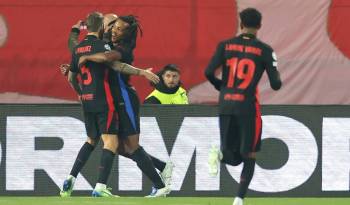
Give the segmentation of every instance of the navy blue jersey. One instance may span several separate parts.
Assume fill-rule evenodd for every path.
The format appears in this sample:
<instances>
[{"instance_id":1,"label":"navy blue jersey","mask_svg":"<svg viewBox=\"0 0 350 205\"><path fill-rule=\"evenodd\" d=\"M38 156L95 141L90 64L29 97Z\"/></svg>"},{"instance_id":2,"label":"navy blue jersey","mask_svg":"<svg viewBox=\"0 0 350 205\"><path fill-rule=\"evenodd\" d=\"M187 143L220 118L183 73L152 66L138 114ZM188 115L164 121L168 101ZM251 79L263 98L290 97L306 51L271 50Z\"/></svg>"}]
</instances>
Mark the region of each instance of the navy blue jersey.
<instances>
[{"instance_id":1,"label":"navy blue jersey","mask_svg":"<svg viewBox=\"0 0 350 205\"><path fill-rule=\"evenodd\" d=\"M108 66L101 63L97 63L89 61L87 62L79 68L78 66L79 58L84 55L88 55L102 52L111 51L110 46L103 41L92 35L88 35L87 37L76 46L72 55L72 59L70 71L81 74L82 101L83 107L85 112L99 112L108 110L113 112L115 109L113 102L113 98L111 90L109 83L110 70Z\"/></svg>"},{"instance_id":2,"label":"navy blue jersey","mask_svg":"<svg viewBox=\"0 0 350 205\"><path fill-rule=\"evenodd\" d=\"M257 94L257 86L261 78L264 71L266 70L272 88L276 90L281 87L281 82L277 68L277 61L276 56L272 48L268 45L259 40L253 34L243 34L236 37L220 42L218 45L215 53L206 69L206 75L209 81L220 91L219 102L219 114L255 114L258 103ZM222 78L221 80L215 77L215 70L221 66L222 68Z\"/></svg>"},{"instance_id":3,"label":"navy blue jersey","mask_svg":"<svg viewBox=\"0 0 350 205\"><path fill-rule=\"evenodd\" d=\"M133 49L130 48L121 44L118 44L114 46L113 49L120 53L121 53L121 57L120 62L126 63L132 65L132 64L134 60ZM121 73L121 79L125 82L126 86L131 86L130 83L130 75L125 74Z\"/></svg>"},{"instance_id":4,"label":"navy blue jersey","mask_svg":"<svg viewBox=\"0 0 350 205\"><path fill-rule=\"evenodd\" d=\"M130 79L130 75L121 73L116 71L112 71L111 74L112 74L110 80L112 87L112 91L116 93L115 100L116 105L120 106L125 104L125 101L129 101L128 98L129 98L128 93L132 87L129 83ZM120 44L112 45L112 49L120 53L121 54L121 58L119 61L123 63L132 64L134 58L133 53L133 49L125 45Z\"/></svg>"}]
</instances>

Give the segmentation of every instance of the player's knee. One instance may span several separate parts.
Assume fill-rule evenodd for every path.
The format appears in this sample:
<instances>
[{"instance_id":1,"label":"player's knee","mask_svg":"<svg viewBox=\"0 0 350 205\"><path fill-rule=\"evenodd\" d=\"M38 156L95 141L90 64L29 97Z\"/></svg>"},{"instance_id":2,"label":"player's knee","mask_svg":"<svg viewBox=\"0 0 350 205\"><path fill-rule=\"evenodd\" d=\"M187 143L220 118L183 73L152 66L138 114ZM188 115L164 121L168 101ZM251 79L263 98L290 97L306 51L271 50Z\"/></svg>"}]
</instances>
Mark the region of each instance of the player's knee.
<instances>
[{"instance_id":1,"label":"player's knee","mask_svg":"<svg viewBox=\"0 0 350 205\"><path fill-rule=\"evenodd\" d=\"M134 153L138 148L139 150L140 145L139 144L139 136L137 135L131 135L133 136L129 136L127 140L125 141L124 146L125 151L129 154L130 154Z\"/></svg>"},{"instance_id":2,"label":"player's knee","mask_svg":"<svg viewBox=\"0 0 350 205\"><path fill-rule=\"evenodd\" d=\"M107 149L115 153L117 151L118 145L118 140L116 136L114 135L102 135L102 139L104 144L104 149Z\"/></svg>"},{"instance_id":3,"label":"player's knee","mask_svg":"<svg viewBox=\"0 0 350 205\"><path fill-rule=\"evenodd\" d=\"M92 138L88 138L86 142L93 146L95 149L97 142L98 144L98 140Z\"/></svg>"},{"instance_id":4,"label":"player's knee","mask_svg":"<svg viewBox=\"0 0 350 205\"><path fill-rule=\"evenodd\" d=\"M123 142L119 142L119 144L117 150L118 154L125 157L130 158L130 154L127 147Z\"/></svg>"},{"instance_id":5,"label":"player's knee","mask_svg":"<svg viewBox=\"0 0 350 205\"><path fill-rule=\"evenodd\" d=\"M125 152L124 146L121 144L119 144L117 150L118 154L123 155Z\"/></svg>"},{"instance_id":6,"label":"player's knee","mask_svg":"<svg viewBox=\"0 0 350 205\"><path fill-rule=\"evenodd\" d=\"M129 145L125 145L124 149L125 153L131 155L138 149L139 149L140 145L138 144L136 144L131 146Z\"/></svg>"},{"instance_id":7,"label":"player's knee","mask_svg":"<svg viewBox=\"0 0 350 205\"><path fill-rule=\"evenodd\" d=\"M256 152L250 152L246 153L241 153L241 155L244 161L245 160L251 160L251 159L255 160L256 158Z\"/></svg>"}]
</instances>

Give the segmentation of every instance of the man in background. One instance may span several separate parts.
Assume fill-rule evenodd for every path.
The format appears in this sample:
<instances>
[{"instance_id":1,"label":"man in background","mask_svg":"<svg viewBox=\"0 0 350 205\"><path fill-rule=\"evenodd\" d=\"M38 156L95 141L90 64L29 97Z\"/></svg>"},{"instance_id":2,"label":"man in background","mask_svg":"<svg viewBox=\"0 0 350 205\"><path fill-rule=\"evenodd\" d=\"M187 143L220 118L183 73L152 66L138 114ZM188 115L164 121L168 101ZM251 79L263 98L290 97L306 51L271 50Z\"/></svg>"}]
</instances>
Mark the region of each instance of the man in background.
<instances>
[{"instance_id":1,"label":"man in background","mask_svg":"<svg viewBox=\"0 0 350 205\"><path fill-rule=\"evenodd\" d=\"M180 70L177 65L173 64L168 64L159 72L160 82L157 84L152 84L155 88L146 98L144 101L144 104L188 104L188 100L186 91L181 85L180 76Z\"/></svg>"}]
</instances>

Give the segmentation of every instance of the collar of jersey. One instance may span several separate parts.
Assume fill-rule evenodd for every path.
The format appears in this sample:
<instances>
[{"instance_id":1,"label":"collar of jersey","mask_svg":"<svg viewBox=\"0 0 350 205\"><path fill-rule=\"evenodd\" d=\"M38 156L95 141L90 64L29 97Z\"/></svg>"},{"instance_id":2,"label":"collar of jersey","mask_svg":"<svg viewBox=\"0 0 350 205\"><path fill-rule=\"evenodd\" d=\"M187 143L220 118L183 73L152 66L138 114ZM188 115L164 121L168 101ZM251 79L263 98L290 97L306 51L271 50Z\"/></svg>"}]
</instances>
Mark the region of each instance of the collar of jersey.
<instances>
[{"instance_id":1,"label":"collar of jersey","mask_svg":"<svg viewBox=\"0 0 350 205\"><path fill-rule=\"evenodd\" d=\"M86 38L89 39L96 39L98 38L94 35L87 35Z\"/></svg>"},{"instance_id":2,"label":"collar of jersey","mask_svg":"<svg viewBox=\"0 0 350 205\"><path fill-rule=\"evenodd\" d=\"M243 33L239 35L241 36L239 37L247 37L253 39L257 37L253 34L247 33Z\"/></svg>"}]
</instances>

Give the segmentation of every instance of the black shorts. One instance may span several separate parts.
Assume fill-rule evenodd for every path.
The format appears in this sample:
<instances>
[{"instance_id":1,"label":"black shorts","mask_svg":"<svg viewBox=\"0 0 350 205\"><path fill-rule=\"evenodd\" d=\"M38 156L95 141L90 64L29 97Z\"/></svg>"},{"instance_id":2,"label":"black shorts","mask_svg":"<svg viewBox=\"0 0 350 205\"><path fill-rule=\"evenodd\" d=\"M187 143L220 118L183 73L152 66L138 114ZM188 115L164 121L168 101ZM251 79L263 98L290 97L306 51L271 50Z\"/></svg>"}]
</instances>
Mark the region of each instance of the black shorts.
<instances>
[{"instance_id":1,"label":"black shorts","mask_svg":"<svg viewBox=\"0 0 350 205\"><path fill-rule=\"evenodd\" d=\"M103 134L118 134L118 129L119 123L118 116L117 112L113 111L107 111L103 112L84 112L85 126L88 137L92 138L93 139L97 139Z\"/></svg>"},{"instance_id":2,"label":"black shorts","mask_svg":"<svg viewBox=\"0 0 350 205\"><path fill-rule=\"evenodd\" d=\"M255 152L260 151L261 144L261 140L262 122L260 112L256 116L252 115L220 115L219 118L220 131L221 141L221 150L229 150L233 152L238 152L244 156L250 152Z\"/></svg>"},{"instance_id":3,"label":"black shorts","mask_svg":"<svg viewBox=\"0 0 350 205\"><path fill-rule=\"evenodd\" d=\"M116 107L117 107L119 118L119 128L118 137L123 138L125 138L129 136L139 134L140 132L140 117L139 112L140 104L139 99L135 90L132 88L125 86L127 87L121 88L121 99Z\"/></svg>"}]
</instances>

